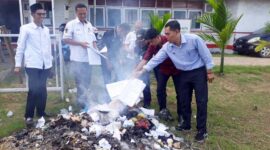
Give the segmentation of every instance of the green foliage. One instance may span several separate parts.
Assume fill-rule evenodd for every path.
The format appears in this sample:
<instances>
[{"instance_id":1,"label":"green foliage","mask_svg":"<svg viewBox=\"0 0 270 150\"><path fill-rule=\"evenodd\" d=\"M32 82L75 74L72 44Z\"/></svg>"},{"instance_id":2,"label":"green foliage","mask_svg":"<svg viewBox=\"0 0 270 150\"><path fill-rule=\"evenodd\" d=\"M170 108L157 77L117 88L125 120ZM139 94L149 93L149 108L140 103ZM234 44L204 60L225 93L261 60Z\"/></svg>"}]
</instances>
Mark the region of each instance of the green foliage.
<instances>
[{"instance_id":1,"label":"green foliage","mask_svg":"<svg viewBox=\"0 0 270 150\"><path fill-rule=\"evenodd\" d=\"M256 53L257 52L261 51L264 47L270 47L270 42L261 40L260 42L259 40L259 43L257 47L255 49ZM265 32L266 33L270 33L270 22L267 22L265 25L264 33Z\"/></svg>"},{"instance_id":2,"label":"green foliage","mask_svg":"<svg viewBox=\"0 0 270 150\"><path fill-rule=\"evenodd\" d=\"M221 50L221 58L220 73L223 74L224 62L224 50L228 42L232 35L235 28L242 16L242 15L238 18L236 19L232 18L231 14L226 7L224 0L207 0L210 6L214 9L214 13L206 13L200 17L197 21L198 22L204 24L205 27L209 30L213 32L213 34L205 33L200 33L200 35L204 40L212 42L216 44Z\"/></svg>"},{"instance_id":3,"label":"green foliage","mask_svg":"<svg viewBox=\"0 0 270 150\"><path fill-rule=\"evenodd\" d=\"M257 47L255 49L256 53L257 52L261 51L264 47L270 47L270 42L262 40L260 41L259 42L259 43Z\"/></svg>"},{"instance_id":4,"label":"green foliage","mask_svg":"<svg viewBox=\"0 0 270 150\"><path fill-rule=\"evenodd\" d=\"M267 22L265 26L265 33L270 33L270 22Z\"/></svg>"},{"instance_id":5,"label":"green foliage","mask_svg":"<svg viewBox=\"0 0 270 150\"><path fill-rule=\"evenodd\" d=\"M164 14L162 17L159 17L159 16L152 13L150 14L149 15L152 27L156 29L160 34L163 28L167 22L171 17L171 14L169 13Z\"/></svg>"}]
</instances>

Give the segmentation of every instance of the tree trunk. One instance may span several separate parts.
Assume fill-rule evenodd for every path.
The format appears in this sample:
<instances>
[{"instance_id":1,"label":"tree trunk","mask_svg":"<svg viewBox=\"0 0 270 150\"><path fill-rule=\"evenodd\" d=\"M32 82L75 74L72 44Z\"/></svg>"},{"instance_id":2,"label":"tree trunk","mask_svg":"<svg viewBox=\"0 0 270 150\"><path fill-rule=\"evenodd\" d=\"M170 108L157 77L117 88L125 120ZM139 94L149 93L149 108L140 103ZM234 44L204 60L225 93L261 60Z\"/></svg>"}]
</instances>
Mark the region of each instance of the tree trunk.
<instances>
[{"instance_id":1,"label":"tree trunk","mask_svg":"<svg viewBox=\"0 0 270 150\"><path fill-rule=\"evenodd\" d=\"M222 46L221 51L221 55L220 68L220 72L219 73L220 75L224 75L224 52L225 46Z\"/></svg>"}]
</instances>

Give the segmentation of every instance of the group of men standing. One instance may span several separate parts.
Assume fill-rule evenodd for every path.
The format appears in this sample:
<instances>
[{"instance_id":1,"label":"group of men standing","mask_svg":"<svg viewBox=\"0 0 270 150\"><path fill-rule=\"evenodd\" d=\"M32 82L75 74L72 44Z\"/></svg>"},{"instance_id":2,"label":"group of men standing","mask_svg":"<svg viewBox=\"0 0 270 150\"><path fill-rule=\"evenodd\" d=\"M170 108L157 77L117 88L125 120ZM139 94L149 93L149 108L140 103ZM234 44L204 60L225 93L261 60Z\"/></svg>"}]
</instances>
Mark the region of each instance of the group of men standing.
<instances>
[{"instance_id":1,"label":"group of men standing","mask_svg":"<svg viewBox=\"0 0 270 150\"><path fill-rule=\"evenodd\" d=\"M168 79L172 77L176 93L178 120L177 130L191 130L191 108L192 94L194 89L197 105L197 133L194 140L200 141L204 140L207 135L206 120L207 122L207 113L208 91L207 81L211 82L214 78L212 70L214 64L210 53L204 42L199 36L192 34L181 34L180 25L176 20L169 21L165 26L165 36L161 35L154 29L143 30L139 21L135 26L135 31L130 31L130 26L124 23L117 26L116 29L105 32L101 42L106 46L108 50L106 59L101 57L96 53L89 55L89 49L97 49L97 41L94 32L96 29L90 22L86 20L87 12L87 7L83 4L77 4L75 8L76 15L76 19L69 21L66 26L63 35L63 41L70 46L70 58L72 71L74 76L77 89L77 103L81 109L87 108L87 91L90 86L90 77L92 70L92 65L102 65L103 78L105 83L108 83L125 79L132 74L134 77L142 79L147 85L144 91L144 107L149 108L151 103L150 80L150 72L153 68L157 84L157 97L160 111L159 116L165 116L168 121L173 119L166 105L166 87ZM29 78L28 82L29 86L25 116L26 123L32 123L35 109L38 116L46 116L45 109L47 96L46 83L50 68L52 67L52 59L49 29L42 24L44 18L45 12L40 4L37 3L30 6L33 22L21 27L17 50L15 58L16 63L14 72L19 72L20 70L23 57L26 72Z\"/></svg>"}]
</instances>

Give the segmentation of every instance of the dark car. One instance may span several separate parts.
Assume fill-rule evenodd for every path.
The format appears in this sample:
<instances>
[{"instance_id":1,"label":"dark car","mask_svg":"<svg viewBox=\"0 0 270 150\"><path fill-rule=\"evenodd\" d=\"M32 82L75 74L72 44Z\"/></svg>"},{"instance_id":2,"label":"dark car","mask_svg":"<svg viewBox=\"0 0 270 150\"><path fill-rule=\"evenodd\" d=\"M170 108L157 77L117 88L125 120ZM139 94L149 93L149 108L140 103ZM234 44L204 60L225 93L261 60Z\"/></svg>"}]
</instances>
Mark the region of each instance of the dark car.
<instances>
[{"instance_id":1,"label":"dark car","mask_svg":"<svg viewBox=\"0 0 270 150\"><path fill-rule=\"evenodd\" d=\"M263 29L261 29L252 33L252 34L238 38L234 43L233 45L234 51L235 51L239 54L245 55L249 55L261 57L270 57L270 49L269 47L265 47L256 53L255 49L258 44L260 40L269 41L270 43L270 33L265 33L264 27Z\"/></svg>"}]
</instances>

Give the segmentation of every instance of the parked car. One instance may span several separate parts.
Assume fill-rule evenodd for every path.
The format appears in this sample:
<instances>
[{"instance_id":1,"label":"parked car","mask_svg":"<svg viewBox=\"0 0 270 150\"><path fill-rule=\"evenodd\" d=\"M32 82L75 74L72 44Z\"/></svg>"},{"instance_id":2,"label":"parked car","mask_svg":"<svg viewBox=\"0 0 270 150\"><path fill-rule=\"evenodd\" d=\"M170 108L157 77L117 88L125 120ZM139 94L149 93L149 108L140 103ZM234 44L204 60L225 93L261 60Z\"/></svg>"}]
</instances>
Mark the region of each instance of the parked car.
<instances>
[{"instance_id":1,"label":"parked car","mask_svg":"<svg viewBox=\"0 0 270 150\"><path fill-rule=\"evenodd\" d=\"M262 40L269 41L270 43L270 33L265 33L265 32L264 28L263 28L259 30L252 33L252 34L238 38L234 43L233 46L234 50L239 54L246 55L251 55L261 57L270 57L270 49L269 47L265 47L256 53L255 49L261 39Z\"/></svg>"}]
</instances>

